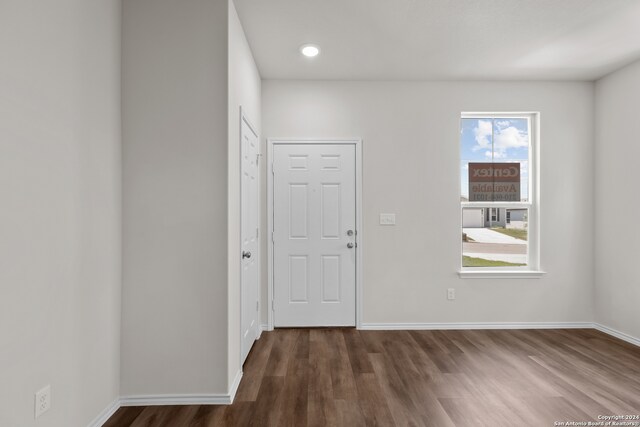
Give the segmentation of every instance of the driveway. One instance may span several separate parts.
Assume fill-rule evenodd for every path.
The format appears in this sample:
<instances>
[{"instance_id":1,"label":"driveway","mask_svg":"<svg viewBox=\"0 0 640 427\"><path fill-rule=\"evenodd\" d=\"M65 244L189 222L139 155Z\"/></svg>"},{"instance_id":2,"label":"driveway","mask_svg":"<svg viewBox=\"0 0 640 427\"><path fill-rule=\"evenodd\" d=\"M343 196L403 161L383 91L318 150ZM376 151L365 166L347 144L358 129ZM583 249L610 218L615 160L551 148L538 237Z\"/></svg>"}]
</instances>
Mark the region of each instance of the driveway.
<instances>
[{"instance_id":1,"label":"driveway","mask_svg":"<svg viewBox=\"0 0 640 427\"><path fill-rule=\"evenodd\" d=\"M467 234L468 237L479 243L513 244L514 245L526 245L526 241L515 238L492 230L488 228L463 228L463 232Z\"/></svg>"}]
</instances>

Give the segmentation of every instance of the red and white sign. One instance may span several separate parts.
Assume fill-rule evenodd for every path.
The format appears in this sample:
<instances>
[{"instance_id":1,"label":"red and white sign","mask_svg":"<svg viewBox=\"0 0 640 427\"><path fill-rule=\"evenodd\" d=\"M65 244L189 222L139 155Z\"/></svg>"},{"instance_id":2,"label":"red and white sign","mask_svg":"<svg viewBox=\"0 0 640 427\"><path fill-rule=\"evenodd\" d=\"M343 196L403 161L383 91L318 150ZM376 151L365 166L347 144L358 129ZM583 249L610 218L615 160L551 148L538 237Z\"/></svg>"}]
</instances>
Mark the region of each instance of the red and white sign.
<instances>
[{"instance_id":1,"label":"red and white sign","mask_svg":"<svg viewBox=\"0 0 640 427\"><path fill-rule=\"evenodd\" d=\"M469 163L469 201L484 201L488 202L499 201L520 201L520 163Z\"/></svg>"}]
</instances>

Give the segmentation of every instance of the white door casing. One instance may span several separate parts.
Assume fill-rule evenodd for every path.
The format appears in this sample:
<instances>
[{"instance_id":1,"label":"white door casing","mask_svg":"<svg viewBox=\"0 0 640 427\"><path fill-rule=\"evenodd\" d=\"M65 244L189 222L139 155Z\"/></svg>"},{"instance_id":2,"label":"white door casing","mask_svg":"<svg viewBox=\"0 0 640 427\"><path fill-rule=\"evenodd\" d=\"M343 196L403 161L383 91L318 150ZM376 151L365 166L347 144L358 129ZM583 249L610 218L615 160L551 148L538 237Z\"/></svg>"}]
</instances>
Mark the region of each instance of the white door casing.
<instances>
[{"instance_id":1,"label":"white door casing","mask_svg":"<svg viewBox=\"0 0 640 427\"><path fill-rule=\"evenodd\" d=\"M273 251L273 318L275 326L356 326L356 270L358 251L356 199L356 144L322 143L305 142L274 145L272 149Z\"/></svg>"},{"instance_id":2,"label":"white door casing","mask_svg":"<svg viewBox=\"0 0 640 427\"><path fill-rule=\"evenodd\" d=\"M241 113L241 129L240 133L241 147L241 252L241 317L241 364L244 362L254 342L259 334L259 227L259 169L258 165L259 157L259 138L245 117Z\"/></svg>"}]
</instances>

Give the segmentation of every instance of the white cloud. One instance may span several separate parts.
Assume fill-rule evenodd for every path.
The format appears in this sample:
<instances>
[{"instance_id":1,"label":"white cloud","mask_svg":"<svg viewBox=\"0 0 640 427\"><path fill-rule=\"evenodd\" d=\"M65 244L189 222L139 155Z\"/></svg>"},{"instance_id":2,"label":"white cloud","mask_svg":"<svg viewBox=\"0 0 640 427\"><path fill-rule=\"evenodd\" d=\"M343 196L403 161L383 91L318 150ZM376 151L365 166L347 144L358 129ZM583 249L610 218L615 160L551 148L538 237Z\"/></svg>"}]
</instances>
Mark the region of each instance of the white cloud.
<instances>
[{"instance_id":1,"label":"white cloud","mask_svg":"<svg viewBox=\"0 0 640 427\"><path fill-rule=\"evenodd\" d=\"M510 148L515 148L528 147L528 138L526 132L518 130L516 127L511 126L500 130L494 135L494 150L503 152Z\"/></svg>"},{"instance_id":2,"label":"white cloud","mask_svg":"<svg viewBox=\"0 0 640 427\"><path fill-rule=\"evenodd\" d=\"M484 155L489 158L503 158L507 157L507 150L513 148L521 148L528 147L529 144L527 132L512 126L510 120L496 121L495 129L492 129L492 120L478 120L478 125L474 129L476 144L472 148L473 151L486 150L493 150L493 157L490 151ZM493 145L491 142L491 136L493 136Z\"/></svg>"},{"instance_id":3,"label":"white cloud","mask_svg":"<svg viewBox=\"0 0 640 427\"><path fill-rule=\"evenodd\" d=\"M527 127L520 119L486 120L478 119L476 127L473 128L475 143L470 149L489 161L493 160L497 162L520 163L521 187L521 196L524 201L528 200L529 163L526 159L527 155L526 149L529 145L529 137ZM468 184L466 180L468 165L464 164L461 172L462 186L462 196L467 198L468 190Z\"/></svg>"},{"instance_id":4,"label":"white cloud","mask_svg":"<svg viewBox=\"0 0 640 427\"><path fill-rule=\"evenodd\" d=\"M492 135L492 122L489 120L478 120L478 126L474 128L474 132L477 145L473 147L473 151L477 151L482 149L491 148L491 142L488 137Z\"/></svg>"}]
</instances>

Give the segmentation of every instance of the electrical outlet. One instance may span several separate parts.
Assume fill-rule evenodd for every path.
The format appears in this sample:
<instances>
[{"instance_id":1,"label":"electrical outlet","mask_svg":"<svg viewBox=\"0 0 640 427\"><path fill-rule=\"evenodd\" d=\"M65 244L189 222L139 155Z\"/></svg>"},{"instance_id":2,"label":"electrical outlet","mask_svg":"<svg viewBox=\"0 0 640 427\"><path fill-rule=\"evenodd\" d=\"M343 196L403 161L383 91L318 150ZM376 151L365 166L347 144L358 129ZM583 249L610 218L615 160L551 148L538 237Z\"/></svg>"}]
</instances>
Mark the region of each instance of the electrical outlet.
<instances>
[{"instance_id":1,"label":"electrical outlet","mask_svg":"<svg viewBox=\"0 0 640 427\"><path fill-rule=\"evenodd\" d=\"M37 392L36 391L35 398L35 418L37 418L50 409L51 405L51 387L52 386L48 385Z\"/></svg>"},{"instance_id":2,"label":"electrical outlet","mask_svg":"<svg viewBox=\"0 0 640 427\"><path fill-rule=\"evenodd\" d=\"M455 289L453 288L448 288L447 293L447 299L450 300L455 300Z\"/></svg>"}]
</instances>

